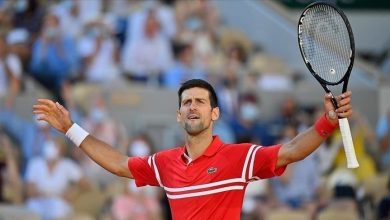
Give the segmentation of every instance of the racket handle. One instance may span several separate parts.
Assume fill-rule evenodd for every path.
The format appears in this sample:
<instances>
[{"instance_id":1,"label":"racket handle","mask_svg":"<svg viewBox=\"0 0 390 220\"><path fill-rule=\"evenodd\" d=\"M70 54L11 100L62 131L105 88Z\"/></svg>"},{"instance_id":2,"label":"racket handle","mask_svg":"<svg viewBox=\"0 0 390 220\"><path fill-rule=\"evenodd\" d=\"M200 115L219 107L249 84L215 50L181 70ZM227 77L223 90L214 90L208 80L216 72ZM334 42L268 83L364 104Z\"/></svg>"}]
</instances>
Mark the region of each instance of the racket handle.
<instances>
[{"instance_id":1,"label":"racket handle","mask_svg":"<svg viewBox=\"0 0 390 220\"><path fill-rule=\"evenodd\" d=\"M358 161L357 160L353 143L350 128L349 123L347 119L348 118L342 118L340 119L339 120L339 125L342 137L343 143L347 161L347 167L350 168L355 168L359 167Z\"/></svg>"}]
</instances>

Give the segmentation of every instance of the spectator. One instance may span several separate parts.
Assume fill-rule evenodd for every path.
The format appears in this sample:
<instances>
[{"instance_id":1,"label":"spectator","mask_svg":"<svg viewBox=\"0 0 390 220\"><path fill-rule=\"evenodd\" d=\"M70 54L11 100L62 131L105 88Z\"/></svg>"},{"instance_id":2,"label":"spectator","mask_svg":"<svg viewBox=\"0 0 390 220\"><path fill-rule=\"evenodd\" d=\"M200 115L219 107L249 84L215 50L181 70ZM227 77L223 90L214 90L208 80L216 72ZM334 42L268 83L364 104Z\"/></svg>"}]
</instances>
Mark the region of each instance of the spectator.
<instances>
[{"instance_id":1,"label":"spectator","mask_svg":"<svg viewBox=\"0 0 390 220\"><path fill-rule=\"evenodd\" d=\"M119 81L121 76L119 65L119 49L116 40L113 35L111 27L102 19L98 19L88 24L85 28L85 33L79 43L79 52L83 62L83 66L82 71L84 78L87 82L98 83L110 83L113 81Z\"/></svg>"},{"instance_id":2,"label":"spectator","mask_svg":"<svg viewBox=\"0 0 390 220\"><path fill-rule=\"evenodd\" d=\"M377 149L377 143L375 139L375 134L365 117L356 110L353 115L349 120L356 156L359 163L359 169L352 169L353 173L357 176L358 181L362 181L366 179L374 176L377 174L377 170L375 161L373 157L376 153L375 152ZM333 165L337 168L345 167L347 163L344 150L342 149L343 147L342 138L340 132L333 136L332 142L338 142L340 146Z\"/></svg>"},{"instance_id":3,"label":"spectator","mask_svg":"<svg viewBox=\"0 0 390 220\"><path fill-rule=\"evenodd\" d=\"M378 220L389 220L390 218L390 177L389 177L387 185L388 193L387 195L383 197L383 199L379 202L377 214L378 216Z\"/></svg>"},{"instance_id":4,"label":"spectator","mask_svg":"<svg viewBox=\"0 0 390 220\"><path fill-rule=\"evenodd\" d=\"M30 159L37 156L41 155L41 147L46 140L56 136L59 134L49 127L48 124L37 120L34 117L33 120L27 120L18 115L13 109L7 109L0 112L0 123L3 127L5 132L7 132L11 137L15 139L18 145L22 154L21 157L21 168L22 174L24 174L25 168Z\"/></svg>"},{"instance_id":5,"label":"spectator","mask_svg":"<svg viewBox=\"0 0 390 220\"><path fill-rule=\"evenodd\" d=\"M218 77L219 80L217 90L218 95L221 97L220 100L221 111L223 112L223 117L226 117L229 121L238 114L239 108L239 97L238 78L236 74L232 73L233 74L226 74L226 76L222 77Z\"/></svg>"},{"instance_id":6,"label":"spectator","mask_svg":"<svg viewBox=\"0 0 390 220\"><path fill-rule=\"evenodd\" d=\"M32 75L44 86L53 93L55 99L60 102L64 103L62 92L62 90L67 80L74 74L75 74L78 66L78 55L76 51L75 43L72 38L67 37L65 33L61 33L59 26L60 21L57 16L48 14L45 20L44 25L41 33L37 40L34 43L32 51L32 57L30 67Z\"/></svg>"},{"instance_id":7,"label":"spectator","mask_svg":"<svg viewBox=\"0 0 390 220\"><path fill-rule=\"evenodd\" d=\"M158 203L158 199L156 196L156 191L151 187L147 187L141 190L137 189L136 185L134 180L128 180L126 183L125 193L114 198L113 204L111 209L114 220L130 220L128 219L137 220L161 220L161 210Z\"/></svg>"},{"instance_id":8,"label":"spectator","mask_svg":"<svg viewBox=\"0 0 390 220\"><path fill-rule=\"evenodd\" d=\"M14 203L22 201L22 182L19 173L18 165L15 150L12 148L10 138L0 131L0 202L14 202Z\"/></svg>"},{"instance_id":9,"label":"spectator","mask_svg":"<svg viewBox=\"0 0 390 220\"><path fill-rule=\"evenodd\" d=\"M14 54L20 59L22 66L23 72L27 72L28 68L28 64L30 60L31 56L31 46L30 37L28 31L25 29L19 28L15 28L10 31L7 36L7 43L9 46L10 53Z\"/></svg>"},{"instance_id":10,"label":"spectator","mask_svg":"<svg viewBox=\"0 0 390 220\"><path fill-rule=\"evenodd\" d=\"M280 112L275 116L274 117L269 124L270 124L270 134L271 138L274 142L282 137L284 127L289 124L295 124L295 125L299 124L299 121L297 117L298 115L298 107L295 99L292 96L285 98L280 105Z\"/></svg>"},{"instance_id":11,"label":"spectator","mask_svg":"<svg viewBox=\"0 0 390 220\"><path fill-rule=\"evenodd\" d=\"M206 68L210 63L214 54L214 46L216 43L218 26L219 24L219 15L216 7L212 1L196 0L192 1L175 1L175 8L177 27L177 38L181 40L190 40L192 43L194 48L195 60L196 65L202 68Z\"/></svg>"},{"instance_id":12,"label":"spectator","mask_svg":"<svg viewBox=\"0 0 390 220\"><path fill-rule=\"evenodd\" d=\"M160 34L160 24L156 16L156 11L150 10L144 25L143 33L142 37L127 40L124 46L121 63L125 72L131 81L138 83L144 83L160 84L162 80L161 77L162 73L166 72L172 63L172 54L170 41Z\"/></svg>"},{"instance_id":13,"label":"spectator","mask_svg":"<svg viewBox=\"0 0 390 220\"><path fill-rule=\"evenodd\" d=\"M357 198L356 189L358 182L354 174L350 170L343 168L338 168L332 172L329 176L328 181L328 187L332 192L332 197L328 203L328 207L341 210L348 210L358 212L358 202Z\"/></svg>"},{"instance_id":14,"label":"spectator","mask_svg":"<svg viewBox=\"0 0 390 220\"><path fill-rule=\"evenodd\" d=\"M275 195L280 206L290 209L306 209L313 217L317 208L316 200L316 195L320 180L320 174L316 159L316 154L314 153L307 157L300 163L292 164L294 165L288 167L283 175L277 178L271 179L271 186L273 190L273 194ZM299 133L294 125L285 125L281 143L286 143Z\"/></svg>"},{"instance_id":15,"label":"spectator","mask_svg":"<svg viewBox=\"0 0 390 220\"><path fill-rule=\"evenodd\" d=\"M124 129L116 122L115 122L107 112L105 101L101 95L96 95L98 96L92 98L91 104L89 106L89 111L86 118L84 119L82 123L92 134L99 135L100 138L107 143L118 148L119 151L124 152L125 147L127 138L125 134ZM100 168L93 160L83 154L80 149L75 149L74 155L81 167L86 176L90 181L90 182L95 184L99 187L104 188L111 182L115 179L115 176L105 170Z\"/></svg>"},{"instance_id":16,"label":"spectator","mask_svg":"<svg viewBox=\"0 0 390 220\"><path fill-rule=\"evenodd\" d=\"M140 133L142 134L137 135L132 138L131 138L130 142L128 146L127 155L130 156L146 156L154 153L155 151L153 144L152 145L150 138L144 133Z\"/></svg>"},{"instance_id":17,"label":"spectator","mask_svg":"<svg viewBox=\"0 0 390 220\"><path fill-rule=\"evenodd\" d=\"M32 39L36 39L38 34L41 29L44 17L46 13L46 10L39 0L18 0L14 2L13 6L14 12L12 22L14 28L22 28L28 30L29 33Z\"/></svg>"},{"instance_id":18,"label":"spectator","mask_svg":"<svg viewBox=\"0 0 390 220\"><path fill-rule=\"evenodd\" d=\"M80 10L79 1L65 0L67 1L62 1L58 4L51 10L53 14L57 15L60 21L60 24L61 32L66 32L69 36L70 37L76 40L78 40L82 33L83 25L80 13Z\"/></svg>"},{"instance_id":19,"label":"spectator","mask_svg":"<svg viewBox=\"0 0 390 220\"><path fill-rule=\"evenodd\" d=\"M270 140L264 123L259 121L259 118L261 113L259 109L261 108L256 95L252 93L243 94L240 98L239 116L232 118L232 127L235 133L237 142L243 143L250 142L255 143L266 146L266 145L270 145Z\"/></svg>"},{"instance_id":20,"label":"spectator","mask_svg":"<svg viewBox=\"0 0 390 220\"><path fill-rule=\"evenodd\" d=\"M5 36L1 35L0 38L0 102L5 101L5 106L9 108L13 106L14 101L19 92L21 83L20 81L22 73L22 68L20 60L16 55L10 53L9 48L6 42Z\"/></svg>"},{"instance_id":21,"label":"spectator","mask_svg":"<svg viewBox=\"0 0 390 220\"><path fill-rule=\"evenodd\" d=\"M161 25L159 31L159 35L168 40L174 39L176 32L176 26L175 17L174 13L171 8L164 4L162 0L152 1L142 1L140 10L136 11L133 15L128 18L128 22L129 24L126 35L129 40L134 40L138 38L144 38L144 26L147 21L148 15L152 10L155 15L158 22Z\"/></svg>"},{"instance_id":22,"label":"spectator","mask_svg":"<svg viewBox=\"0 0 390 220\"><path fill-rule=\"evenodd\" d=\"M377 123L376 134L377 137L379 142L380 150L380 154L381 156L380 161L381 169L385 170L389 170L390 168L390 108L385 115L380 117L380 118Z\"/></svg>"},{"instance_id":23,"label":"spectator","mask_svg":"<svg viewBox=\"0 0 390 220\"><path fill-rule=\"evenodd\" d=\"M192 78L199 78L204 79L206 74L195 66L193 58L193 48L190 43L180 42L176 42L174 45L174 52L176 61L172 67L164 74L164 85L168 88L177 90L182 83Z\"/></svg>"},{"instance_id":24,"label":"spectator","mask_svg":"<svg viewBox=\"0 0 390 220\"><path fill-rule=\"evenodd\" d=\"M72 183L75 183L85 189L88 185L82 174L80 167L73 161L65 157L64 154L65 147L62 139L47 140L43 145L43 152L42 156L37 157L30 161L27 168L26 177L26 190L27 196L26 205L28 209L40 215L44 220L48 220L61 218L65 218L72 214L72 208L70 201L75 197L77 192L71 188Z\"/></svg>"}]
</instances>

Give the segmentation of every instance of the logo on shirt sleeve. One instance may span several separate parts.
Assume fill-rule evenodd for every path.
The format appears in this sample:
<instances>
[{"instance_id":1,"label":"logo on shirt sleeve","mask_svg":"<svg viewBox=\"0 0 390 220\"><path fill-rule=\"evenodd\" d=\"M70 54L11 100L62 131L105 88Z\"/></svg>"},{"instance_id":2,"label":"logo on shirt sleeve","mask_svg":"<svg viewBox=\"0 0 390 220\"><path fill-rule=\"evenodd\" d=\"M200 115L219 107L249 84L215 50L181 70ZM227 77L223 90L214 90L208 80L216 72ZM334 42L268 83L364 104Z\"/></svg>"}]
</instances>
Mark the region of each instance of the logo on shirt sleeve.
<instances>
[{"instance_id":1,"label":"logo on shirt sleeve","mask_svg":"<svg viewBox=\"0 0 390 220\"><path fill-rule=\"evenodd\" d=\"M213 167L209 167L207 170L208 175L209 174L212 174L217 172L217 168Z\"/></svg>"}]
</instances>

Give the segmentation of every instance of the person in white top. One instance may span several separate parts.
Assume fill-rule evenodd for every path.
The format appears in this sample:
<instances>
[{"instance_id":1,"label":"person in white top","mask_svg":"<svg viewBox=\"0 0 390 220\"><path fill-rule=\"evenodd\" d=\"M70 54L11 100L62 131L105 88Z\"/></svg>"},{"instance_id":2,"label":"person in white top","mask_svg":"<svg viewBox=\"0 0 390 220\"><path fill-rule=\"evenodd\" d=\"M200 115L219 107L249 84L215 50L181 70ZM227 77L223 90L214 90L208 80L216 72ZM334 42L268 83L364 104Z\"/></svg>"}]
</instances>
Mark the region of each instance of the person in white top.
<instances>
[{"instance_id":1,"label":"person in white top","mask_svg":"<svg viewBox=\"0 0 390 220\"><path fill-rule=\"evenodd\" d=\"M43 146L43 156L32 159L28 164L25 179L26 183L26 192L27 194L26 207L30 210L40 215L45 220L61 218L65 218L72 214L72 207L69 202L75 195L75 191L72 191L70 187L72 183L76 183L83 188L87 188L88 184L83 175L79 166L73 161L63 156L63 145L60 144L62 139L47 140Z\"/></svg>"},{"instance_id":2,"label":"person in white top","mask_svg":"<svg viewBox=\"0 0 390 220\"><path fill-rule=\"evenodd\" d=\"M78 51L83 60L85 79L87 82L98 83L108 83L120 80L119 53L118 45L114 37L112 28L101 18L89 23L85 28L85 34L81 38L78 45Z\"/></svg>"},{"instance_id":3,"label":"person in white top","mask_svg":"<svg viewBox=\"0 0 390 220\"><path fill-rule=\"evenodd\" d=\"M148 83L153 82L153 79L157 78L171 66L173 61L171 45L169 40L160 33L160 24L156 16L155 11L151 10L148 15L144 24L143 35L142 37L128 39L124 45L121 63L124 70L131 80L135 82Z\"/></svg>"},{"instance_id":4,"label":"person in white top","mask_svg":"<svg viewBox=\"0 0 390 220\"><path fill-rule=\"evenodd\" d=\"M19 58L15 55L10 53L6 41L5 36L1 35L0 38L0 102L4 100L6 108L12 106L16 96L18 95L20 88L20 80L22 73L22 66Z\"/></svg>"}]
</instances>

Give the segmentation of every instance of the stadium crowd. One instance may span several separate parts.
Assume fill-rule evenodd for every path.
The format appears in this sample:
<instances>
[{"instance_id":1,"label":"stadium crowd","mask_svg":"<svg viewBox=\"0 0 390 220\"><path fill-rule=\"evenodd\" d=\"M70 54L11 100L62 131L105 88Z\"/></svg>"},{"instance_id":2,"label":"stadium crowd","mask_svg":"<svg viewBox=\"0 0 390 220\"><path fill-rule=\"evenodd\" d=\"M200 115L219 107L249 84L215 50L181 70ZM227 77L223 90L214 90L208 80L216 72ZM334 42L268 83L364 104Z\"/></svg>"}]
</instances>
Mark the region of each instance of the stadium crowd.
<instances>
[{"instance_id":1,"label":"stadium crowd","mask_svg":"<svg viewBox=\"0 0 390 220\"><path fill-rule=\"evenodd\" d=\"M316 106L301 106L293 96L286 97L275 109L279 110L270 117L262 117L262 101L258 95L259 91L270 90L290 91L298 78L276 58L266 54L243 34L224 25L213 2L205 0L167 0L155 1L121 0L18 0L12 1L0 0L0 195L0 219L29 212L27 219L111 219L116 220L143 219L158 220L169 219L169 205L162 190L154 187L136 188L133 181L116 177L101 168L46 123L23 117L15 111L15 100L27 91L28 81L32 81L71 111L73 118L87 130L129 156L149 155L161 149L146 132L130 133L122 123L111 116L104 97L98 92L87 101L88 109L80 109L72 96L73 85L91 84L103 87L125 83L132 85L176 91L182 81L192 78L206 79L214 85L219 96L222 115L215 132L226 142L250 142L266 146L287 141L312 124L323 111ZM300 162L289 166L281 177L251 183L247 190L241 219L271 219L272 215L280 213L301 214L309 219L319 219L328 212L348 212L360 219L390 219L390 108L388 114L379 118L376 129L372 128L365 117L357 112L350 120L353 137L360 168L347 171L341 138L338 131L313 154Z\"/></svg>"}]
</instances>

